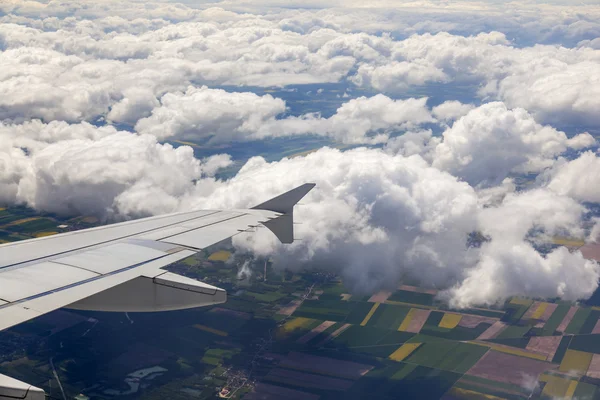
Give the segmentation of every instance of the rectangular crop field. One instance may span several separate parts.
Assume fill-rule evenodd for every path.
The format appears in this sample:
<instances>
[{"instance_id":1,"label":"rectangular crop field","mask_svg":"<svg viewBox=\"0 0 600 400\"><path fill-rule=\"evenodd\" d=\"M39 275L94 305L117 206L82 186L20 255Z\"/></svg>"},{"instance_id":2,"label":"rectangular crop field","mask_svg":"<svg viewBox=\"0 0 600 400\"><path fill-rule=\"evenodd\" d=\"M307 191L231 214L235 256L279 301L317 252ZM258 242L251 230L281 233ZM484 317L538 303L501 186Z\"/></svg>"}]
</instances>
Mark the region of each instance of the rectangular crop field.
<instances>
[{"instance_id":1,"label":"rectangular crop field","mask_svg":"<svg viewBox=\"0 0 600 400\"><path fill-rule=\"evenodd\" d=\"M569 349L565 354L560 364L559 371L570 374L582 375L586 373L591 362L593 354Z\"/></svg>"},{"instance_id":2,"label":"rectangular crop field","mask_svg":"<svg viewBox=\"0 0 600 400\"><path fill-rule=\"evenodd\" d=\"M411 307L381 303L374 315L371 318L368 324L370 326L393 330L397 330L400 325L405 318Z\"/></svg>"},{"instance_id":3,"label":"rectangular crop field","mask_svg":"<svg viewBox=\"0 0 600 400\"><path fill-rule=\"evenodd\" d=\"M559 304L555 310L545 324L543 328L543 335L545 336L554 334L560 324L566 315L570 308L570 306L566 304Z\"/></svg>"},{"instance_id":4,"label":"rectangular crop field","mask_svg":"<svg viewBox=\"0 0 600 400\"><path fill-rule=\"evenodd\" d=\"M572 319L568 325L565 331L566 334L578 334L582 328L586 320L590 314L592 310L588 308L579 308L575 313Z\"/></svg>"},{"instance_id":5,"label":"rectangular crop field","mask_svg":"<svg viewBox=\"0 0 600 400\"><path fill-rule=\"evenodd\" d=\"M401 346L393 353L389 356L390 359L396 361L401 361L403 360L414 352L418 347L422 345L421 343L406 343Z\"/></svg>"},{"instance_id":6,"label":"rectangular crop field","mask_svg":"<svg viewBox=\"0 0 600 400\"><path fill-rule=\"evenodd\" d=\"M391 294L391 295L388 299L389 301L393 301L411 304L416 304L430 306L433 304L434 295L426 293L421 293L412 291L400 290Z\"/></svg>"}]
</instances>

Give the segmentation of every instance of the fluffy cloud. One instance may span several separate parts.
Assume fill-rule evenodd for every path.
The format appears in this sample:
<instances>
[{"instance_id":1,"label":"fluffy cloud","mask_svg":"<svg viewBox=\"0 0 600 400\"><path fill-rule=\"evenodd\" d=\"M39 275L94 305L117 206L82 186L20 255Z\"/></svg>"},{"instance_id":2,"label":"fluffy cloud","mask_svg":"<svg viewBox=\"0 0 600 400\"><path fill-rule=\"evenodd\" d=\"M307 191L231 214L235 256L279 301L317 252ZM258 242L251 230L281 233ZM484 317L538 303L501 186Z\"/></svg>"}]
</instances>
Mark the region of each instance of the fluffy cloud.
<instances>
[{"instance_id":1,"label":"fluffy cloud","mask_svg":"<svg viewBox=\"0 0 600 400\"><path fill-rule=\"evenodd\" d=\"M235 239L237 248L272 257L278 265L299 268L315 266L336 271L359 293L394 287L404 278L443 290L443 297L456 307L495 303L512 294L571 299L587 298L595 290L600 273L598 265L562 248L543 254L535 246L553 235L583 235L585 209L577 201L597 201L597 156L589 151L573 161L555 159L596 144L588 133L570 137L545 123L598 125L600 55L597 44L599 8L587 6L520 4L499 15L497 3L377 0L368 4L352 0L344 3L325 1L302 3L315 9L292 10L283 0L235 0L198 2L196 8L160 2L143 3L100 0L91 4L74 1L39 2L10 0L0 3L0 161L0 202L23 203L41 210L121 218L196 208L248 207L309 180L319 184L297 210L299 242L283 247L265 230ZM211 141L253 140L304 134L322 135L344 143L379 144L383 149L359 148L344 152L325 147L305 157L270 162L252 157L233 179L217 180L214 173L233 162L227 154L199 161L188 146L176 148L158 141L173 136ZM334 114L288 114L284 100L250 93L252 86L338 83L342 90L344 81L368 89L368 95L338 103ZM450 100L429 110L425 95L434 87L450 94L457 88L480 97L473 103L501 100L476 107ZM509 175L522 172L537 173L546 169L533 188L519 192ZM476 231L491 239L477 247L468 247L466 238ZM226 92L217 86L247 86L246 92ZM118 130L110 125L135 127L136 133ZM435 121L444 129L440 137L433 134ZM534 43L560 43L565 46L538 45Z\"/></svg>"},{"instance_id":2,"label":"fluffy cloud","mask_svg":"<svg viewBox=\"0 0 600 400\"><path fill-rule=\"evenodd\" d=\"M43 3L35 1L5 0L0 5L0 10L9 15L7 19L39 28L56 29L63 26L58 18L70 17L70 23L82 19L97 21L104 29L138 34L168 23L209 20L221 21L262 19L275 22L284 30L305 33L323 28L335 29L344 32L367 32L373 34L381 32L392 32L395 36L406 37L412 34L446 32L461 35L468 35L478 32L493 30L501 31L521 45L540 43L559 43L569 46L598 37L600 9L589 2L581 3L558 1L516 3L511 1L509 7L503 7L507 1L472 2L468 0L451 2L400 0L372 1L367 4L361 1L290 1L260 0L197 1L186 5L163 2L133 2L121 3L111 0L99 0L91 4L75 0Z\"/></svg>"},{"instance_id":3,"label":"fluffy cloud","mask_svg":"<svg viewBox=\"0 0 600 400\"><path fill-rule=\"evenodd\" d=\"M63 213L109 215L142 215L197 208L249 207L306 181L315 181L318 186L297 210L297 236L303 240L284 247L266 230L237 238L235 243L239 248L270 256L281 266L296 268L309 266L329 269L339 273L353 290L366 293L383 288L393 288L402 279L416 280L423 285L445 290L443 295L452 305L460 307L484 303L492 304L510 295L526 294L544 297L560 296L572 300L590 296L600 273L595 263L560 248L544 256L530 244L554 234L580 235L584 208L570 198L544 188L518 194L501 187L502 197L485 194L486 200L468 183L433 166L419 155L406 156L383 150L360 148L344 152L326 147L306 156L269 163L259 157L253 158L231 179L222 181L211 178L215 171L231 162L229 156L216 156L202 162L194 158L191 148L158 144L153 135L140 135L87 124L43 123L35 121L24 125L1 125L0 182L12 199L40 209ZM479 248L467 247L467 237L473 232L480 232L491 239Z\"/></svg>"},{"instance_id":4,"label":"fluffy cloud","mask_svg":"<svg viewBox=\"0 0 600 400\"><path fill-rule=\"evenodd\" d=\"M569 49L555 46L538 46L526 48L514 48L506 39L505 35L498 32L491 32L469 37L454 36L447 33L418 35L391 44L390 56L363 63L351 79L358 85L371 86L386 93L403 92L408 86L423 85L437 82L481 85L479 95L503 100L511 107L522 107L534 112L539 119L548 122L556 122L560 119L570 122L576 121L595 126L600 124L595 110L600 106L597 90L600 85L600 52L587 47Z\"/></svg>"},{"instance_id":5,"label":"fluffy cloud","mask_svg":"<svg viewBox=\"0 0 600 400\"><path fill-rule=\"evenodd\" d=\"M436 146L432 166L448 171L474 185L482 184L486 186L499 184L511 172L538 172L552 165L556 156L565 152L568 148L581 149L595 144L594 138L588 134L580 134L568 140L566 134L551 127L539 125L526 110L518 108L511 110L502 103L497 102L485 104L473 110L457 121L443 133L443 141Z\"/></svg>"},{"instance_id":6,"label":"fluffy cloud","mask_svg":"<svg viewBox=\"0 0 600 400\"><path fill-rule=\"evenodd\" d=\"M8 14L0 26L1 47L6 50L0 53L0 117L21 121L29 118L58 119L75 122L106 116L113 121L133 125L138 119L146 117L158 98L168 92L183 91L191 84L269 86L283 86L291 84L340 82L347 78L356 84L399 95L412 86L459 83L468 86L481 97L503 100L511 107L525 107L543 122L575 122L598 126L597 120L600 52L594 48L593 19L578 20L577 8L558 7L561 17L541 6L522 6L511 24L501 24L492 33L484 17L498 6L479 7L484 15L470 32L457 31L458 21L443 22L449 14L434 3L426 4L434 10L428 23L419 18L424 11L414 3L387 4L391 9L390 14L403 16L399 23L402 35L380 34L386 25L376 25L380 18L391 23L394 19L377 8L357 10L348 2L349 14L334 10L306 11L279 11L267 15L238 13L216 8L196 9L159 3L149 5L109 3L83 7L76 2L42 4L18 2L3 5ZM579 39L570 48L554 46L515 47L507 31L539 20L541 14L551 22L539 34ZM469 2L443 7L445 11L454 9L463 13L478 13ZM239 11L250 5L233 2L219 4ZM42 11L49 17L42 20L29 17ZM589 16L599 11L590 7L585 9ZM567 28L559 32L560 17ZM44 93L34 99L30 93ZM442 27L455 33L439 32ZM361 27L370 33L357 33ZM114 16L105 15L108 8ZM69 11L74 17L63 17Z\"/></svg>"},{"instance_id":7,"label":"fluffy cloud","mask_svg":"<svg viewBox=\"0 0 600 400\"><path fill-rule=\"evenodd\" d=\"M328 118L324 118L319 114L308 114L297 117L289 117L278 120L272 120L260 127L254 136L261 138L273 136L283 136L303 134L316 134L331 137L336 140L345 143L369 143L373 144L386 142L394 131L410 129L423 124L436 122L426 105L427 98L400 100L394 100L384 95L379 94L369 98L365 97L360 97L349 101L337 109L335 114Z\"/></svg>"},{"instance_id":8,"label":"fluffy cloud","mask_svg":"<svg viewBox=\"0 0 600 400\"><path fill-rule=\"evenodd\" d=\"M557 193L569 196L582 202L600 203L600 158L594 153L590 151L584 153L576 159L571 161L563 160L557 164L541 178L547 181L547 187Z\"/></svg>"},{"instance_id":9,"label":"fluffy cloud","mask_svg":"<svg viewBox=\"0 0 600 400\"><path fill-rule=\"evenodd\" d=\"M185 93L169 93L161 97L161 106L153 109L150 116L139 121L135 127L138 132L152 134L159 138L164 138L172 136L199 139L215 136L217 140L224 141L235 139L244 140L268 121L285 111L285 102L270 95L260 96L250 92L232 93L217 89L210 89L204 86L200 88L189 87Z\"/></svg>"},{"instance_id":10,"label":"fluffy cloud","mask_svg":"<svg viewBox=\"0 0 600 400\"><path fill-rule=\"evenodd\" d=\"M424 285L446 290L443 295L454 306L463 307L475 304L492 304L512 295L527 294L543 297L559 296L571 300L587 297L596 289L600 271L595 262L584 260L580 253L570 253L565 249L558 249L545 256L536 251L530 242L555 234L580 234L581 217L586 210L573 200L544 189L518 194L509 194L497 205L480 203L478 195L472 187L447 173L431 167L419 157L393 156L377 150L359 149L345 152L329 149L323 149L304 158L296 158L269 164L259 158L251 159L236 177L212 190L192 196L192 204L201 207L225 204L229 206L248 206L304 181L317 181L317 187L296 211L296 218L303 223L297 226L297 236L303 240L290 246L280 246L268 233L261 230L256 234L236 238L236 245L259 254L271 254L274 260L287 268L306 265L334 270L343 276L345 283L356 291L368 293L381 288L393 288L401 278L415 280ZM466 247L467 236L473 231L480 231L491 239L478 249ZM252 188L265 188L260 195ZM246 194L242 199L236 198L239 193Z\"/></svg>"},{"instance_id":11,"label":"fluffy cloud","mask_svg":"<svg viewBox=\"0 0 600 400\"><path fill-rule=\"evenodd\" d=\"M585 209L574 200L541 189L519 194L508 194L500 206L487 208L481 211L479 216L482 233L488 235L492 240L482 245L480 257L476 266L466 272L464 280L446 292L451 304L458 306L466 306L472 304L487 304L502 300L508 296L526 293L530 296L547 298L558 297L569 300L575 300L587 297L597 289L600 269L596 262L584 259L580 252L569 252L567 248L561 247L543 256L528 242L524 240L532 229L542 230L546 235L559 234L580 234L579 224ZM568 265L575 265L575 269L570 269Z\"/></svg>"},{"instance_id":12,"label":"fluffy cloud","mask_svg":"<svg viewBox=\"0 0 600 400\"><path fill-rule=\"evenodd\" d=\"M217 155L202 162L194 157L192 149L186 145L175 149L171 145L158 143L155 137L150 135L137 135L117 130L111 127L96 127L86 123L71 125L61 122L53 122L49 124L35 121L21 125L0 124L0 185L3 189L1 201L5 203L24 203L37 209L67 214L92 214L105 217L116 214L137 216L173 211L179 206L179 198L188 192L194 180L206 176L212 176L220 168L227 166L231 163L229 156Z\"/></svg>"},{"instance_id":13,"label":"fluffy cloud","mask_svg":"<svg viewBox=\"0 0 600 400\"><path fill-rule=\"evenodd\" d=\"M210 138L215 141L250 140L297 135L317 135L328 136L343 143L376 143L385 142L391 132L410 128L435 121L426 105L428 98L400 100L395 100L383 95L377 95L369 98L363 97L352 99L338 108L335 114L328 118L324 118L319 114L305 114L298 117L290 116L278 119L276 118L286 110L285 102L270 95L259 96L250 92L232 93L217 89L189 87L185 93L168 93L161 98L161 105L152 110L150 117L139 120L134 129L141 133L152 134L160 138L176 136L186 139L201 139Z\"/></svg>"},{"instance_id":14,"label":"fluffy cloud","mask_svg":"<svg viewBox=\"0 0 600 400\"><path fill-rule=\"evenodd\" d=\"M465 115L475 107L474 105L470 104L464 104L459 101L453 100L455 101L447 101L437 106L433 107L432 114L439 120L446 122L451 122Z\"/></svg>"}]
</instances>

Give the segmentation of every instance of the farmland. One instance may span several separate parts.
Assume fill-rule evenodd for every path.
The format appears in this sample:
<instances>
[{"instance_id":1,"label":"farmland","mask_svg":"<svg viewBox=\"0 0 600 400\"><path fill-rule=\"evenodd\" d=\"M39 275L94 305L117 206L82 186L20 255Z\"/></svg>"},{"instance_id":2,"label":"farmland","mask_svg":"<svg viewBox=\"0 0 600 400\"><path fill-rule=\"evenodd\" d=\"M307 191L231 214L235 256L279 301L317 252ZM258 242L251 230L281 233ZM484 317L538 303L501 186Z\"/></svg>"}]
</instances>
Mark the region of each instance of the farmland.
<instances>
[{"instance_id":1,"label":"farmland","mask_svg":"<svg viewBox=\"0 0 600 400\"><path fill-rule=\"evenodd\" d=\"M169 269L229 290L228 303L202 309L154 314L114 314L61 311L3 333L2 372L41 385L55 397L61 397L48 365L48 353L53 355L67 394L83 392L96 400L106 398L103 391L122 387L124 376L136 370L158 366L168 371L130 398L153 400L177 394L171 398L214 398L220 387L235 389L234 399L269 399L281 398L318 400L379 398L460 399L543 399L558 398L597 399L600 393L600 308L560 301L516 297L491 308L450 309L436 298L437 290L403 283L393 290L368 294L351 292L336 275L311 272L276 271L268 264L266 281L263 276L264 260L255 263L253 277L244 282L237 280L237 265L250 259L237 257L232 247L224 244L172 265ZM65 219L52 215L37 215L24 208L0 209L0 241L15 241L99 224L88 218ZM84 370L79 365L92 366Z\"/></svg>"}]
</instances>

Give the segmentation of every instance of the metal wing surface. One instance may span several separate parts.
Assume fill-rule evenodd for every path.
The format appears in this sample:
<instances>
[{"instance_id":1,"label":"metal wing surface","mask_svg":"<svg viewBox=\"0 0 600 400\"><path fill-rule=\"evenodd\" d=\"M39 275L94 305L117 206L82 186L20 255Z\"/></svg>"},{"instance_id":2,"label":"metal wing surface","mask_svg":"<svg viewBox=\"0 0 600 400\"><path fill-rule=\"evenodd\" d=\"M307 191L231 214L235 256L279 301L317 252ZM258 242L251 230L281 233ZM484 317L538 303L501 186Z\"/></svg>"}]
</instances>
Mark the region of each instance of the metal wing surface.
<instances>
[{"instance_id":1,"label":"metal wing surface","mask_svg":"<svg viewBox=\"0 0 600 400\"><path fill-rule=\"evenodd\" d=\"M186 212L142 219L47 237L8 244L0 245L0 331L62 307L108 311L161 311L190 308L226 302L226 292L222 289L179 275L164 271L163 267L185 258L213 244L241 233L253 231L256 226L263 225L269 228L285 243L293 241L292 211L294 204L313 188L314 184L305 184L252 209L238 210L209 210Z\"/></svg>"}]
</instances>

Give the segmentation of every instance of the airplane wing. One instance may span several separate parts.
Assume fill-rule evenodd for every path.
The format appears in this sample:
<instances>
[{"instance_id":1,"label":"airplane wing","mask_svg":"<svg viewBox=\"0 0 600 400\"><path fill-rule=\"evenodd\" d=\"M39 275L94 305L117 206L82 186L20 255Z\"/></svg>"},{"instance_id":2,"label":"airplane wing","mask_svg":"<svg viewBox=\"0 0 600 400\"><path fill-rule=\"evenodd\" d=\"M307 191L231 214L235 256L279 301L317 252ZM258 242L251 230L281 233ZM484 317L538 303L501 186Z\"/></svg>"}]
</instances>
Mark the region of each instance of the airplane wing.
<instances>
[{"instance_id":1,"label":"airplane wing","mask_svg":"<svg viewBox=\"0 0 600 400\"><path fill-rule=\"evenodd\" d=\"M161 269L211 245L244 232L251 232L259 225L267 226L284 244L293 242L293 206L313 188L315 184L305 184L251 209L235 210L201 210L146 218L47 237L0 245L0 331L63 307L86 310L151 312L191 308L223 303L227 296L225 290ZM0 375L0 398L43 399L45 394L39 389Z\"/></svg>"}]
</instances>

